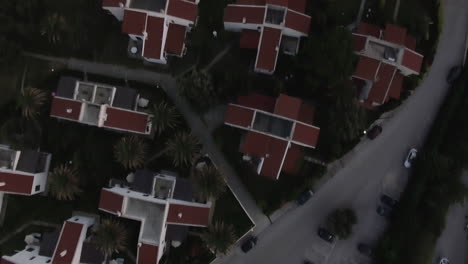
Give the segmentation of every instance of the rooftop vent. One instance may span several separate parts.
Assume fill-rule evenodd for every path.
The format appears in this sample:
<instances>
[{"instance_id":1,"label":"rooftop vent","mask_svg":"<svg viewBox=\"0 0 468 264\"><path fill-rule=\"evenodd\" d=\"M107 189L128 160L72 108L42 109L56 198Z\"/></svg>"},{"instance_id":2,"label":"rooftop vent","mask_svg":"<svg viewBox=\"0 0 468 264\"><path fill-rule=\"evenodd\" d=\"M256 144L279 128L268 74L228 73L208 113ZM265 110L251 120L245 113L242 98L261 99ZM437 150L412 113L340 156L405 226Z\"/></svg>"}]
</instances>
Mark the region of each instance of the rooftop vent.
<instances>
[{"instance_id":1,"label":"rooftop vent","mask_svg":"<svg viewBox=\"0 0 468 264\"><path fill-rule=\"evenodd\" d=\"M6 186L6 183L4 182L0 182L0 187L2 187Z\"/></svg>"},{"instance_id":2,"label":"rooftop vent","mask_svg":"<svg viewBox=\"0 0 468 264\"><path fill-rule=\"evenodd\" d=\"M182 213L178 213L178 218L181 219L182 217Z\"/></svg>"},{"instance_id":3,"label":"rooftop vent","mask_svg":"<svg viewBox=\"0 0 468 264\"><path fill-rule=\"evenodd\" d=\"M64 251L60 252L59 256L60 254L60 257L64 257L67 253L67 250L62 250Z\"/></svg>"},{"instance_id":4,"label":"rooftop vent","mask_svg":"<svg viewBox=\"0 0 468 264\"><path fill-rule=\"evenodd\" d=\"M243 23L245 24L246 22L246 17L243 17L242 22Z\"/></svg>"},{"instance_id":5,"label":"rooftop vent","mask_svg":"<svg viewBox=\"0 0 468 264\"><path fill-rule=\"evenodd\" d=\"M67 108L66 111L69 115L70 114L72 113L72 109L71 108Z\"/></svg>"}]
</instances>

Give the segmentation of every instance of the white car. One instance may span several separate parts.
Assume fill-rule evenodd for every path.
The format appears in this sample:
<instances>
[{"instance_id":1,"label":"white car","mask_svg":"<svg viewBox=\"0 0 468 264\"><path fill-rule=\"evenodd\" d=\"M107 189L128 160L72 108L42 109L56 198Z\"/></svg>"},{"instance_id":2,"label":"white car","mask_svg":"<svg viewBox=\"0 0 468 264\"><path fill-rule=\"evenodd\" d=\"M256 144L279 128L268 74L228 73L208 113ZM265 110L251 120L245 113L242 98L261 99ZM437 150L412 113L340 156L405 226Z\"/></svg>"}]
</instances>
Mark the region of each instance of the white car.
<instances>
[{"instance_id":1,"label":"white car","mask_svg":"<svg viewBox=\"0 0 468 264\"><path fill-rule=\"evenodd\" d=\"M449 260L446 258L442 258L441 260L440 258L439 264L450 264Z\"/></svg>"},{"instance_id":2,"label":"white car","mask_svg":"<svg viewBox=\"0 0 468 264\"><path fill-rule=\"evenodd\" d=\"M415 159L417 155L417 150L414 148L412 148L408 153L408 154L404 162L404 167L407 168L411 168L412 164L412 163Z\"/></svg>"}]
</instances>

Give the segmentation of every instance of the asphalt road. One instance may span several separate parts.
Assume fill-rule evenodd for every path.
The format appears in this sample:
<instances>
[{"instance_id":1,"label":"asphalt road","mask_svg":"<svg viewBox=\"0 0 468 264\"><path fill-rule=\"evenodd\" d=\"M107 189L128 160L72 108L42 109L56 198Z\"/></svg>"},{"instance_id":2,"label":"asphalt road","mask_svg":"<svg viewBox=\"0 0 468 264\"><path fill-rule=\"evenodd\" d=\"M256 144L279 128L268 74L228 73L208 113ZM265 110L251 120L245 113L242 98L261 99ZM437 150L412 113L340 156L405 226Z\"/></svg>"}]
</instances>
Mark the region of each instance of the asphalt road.
<instances>
[{"instance_id":1,"label":"asphalt road","mask_svg":"<svg viewBox=\"0 0 468 264\"><path fill-rule=\"evenodd\" d=\"M368 263L368 259L357 252L356 243L361 242L374 243L385 228L387 222L376 213L380 193L386 193L397 198L403 189L409 174L403 167L403 161L409 149L421 145L428 132L448 88L445 78L450 67L462 60L468 28L468 0L443 0L445 23L434 62L424 82L385 125L382 133L375 141L366 141L357 154L331 179L325 184L307 204L285 215L260 234L257 246L247 254L243 254L238 248L219 262L226 263L252 264L263 263L300 263L307 258L317 264ZM315 232L332 209L346 206L354 207L358 216L358 222L350 239L332 244L322 241Z\"/></svg>"}]
</instances>

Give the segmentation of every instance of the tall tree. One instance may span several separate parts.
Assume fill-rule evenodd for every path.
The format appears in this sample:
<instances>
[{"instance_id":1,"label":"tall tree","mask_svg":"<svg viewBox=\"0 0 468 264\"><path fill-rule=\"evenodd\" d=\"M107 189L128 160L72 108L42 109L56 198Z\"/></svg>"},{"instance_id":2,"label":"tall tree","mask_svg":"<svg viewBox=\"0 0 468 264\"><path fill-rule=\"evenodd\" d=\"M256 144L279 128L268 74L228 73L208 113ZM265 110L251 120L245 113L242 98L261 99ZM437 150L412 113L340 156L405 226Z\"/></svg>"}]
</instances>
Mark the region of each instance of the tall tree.
<instances>
[{"instance_id":1,"label":"tall tree","mask_svg":"<svg viewBox=\"0 0 468 264\"><path fill-rule=\"evenodd\" d=\"M207 165L196 171L195 176L196 177L195 182L196 188L199 195L201 199L207 200L214 199L218 198L226 189L226 185L222 175L217 169L217 168L212 165Z\"/></svg>"},{"instance_id":2,"label":"tall tree","mask_svg":"<svg viewBox=\"0 0 468 264\"><path fill-rule=\"evenodd\" d=\"M46 36L49 43L53 44L57 44L63 40L64 36L68 30L68 25L66 20L64 16L60 14L56 13L52 13L45 16L41 24L41 35Z\"/></svg>"},{"instance_id":3,"label":"tall tree","mask_svg":"<svg viewBox=\"0 0 468 264\"><path fill-rule=\"evenodd\" d=\"M40 112L42 106L46 103L48 95L45 91L37 88L31 87L25 87L20 93L17 99L17 104L21 111L23 117L27 119L31 119L36 117Z\"/></svg>"},{"instance_id":4,"label":"tall tree","mask_svg":"<svg viewBox=\"0 0 468 264\"><path fill-rule=\"evenodd\" d=\"M202 234L202 239L206 244L209 248L215 252L215 254L219 253L224 254L228 251L229 247L235 242L235 236L233 227L222 222L217 222L207 228L209 229L206 232Z\"/></svg>"},{"instance_id":5,"label":"tall tree","mask_svg":"<svg viewBox=\"0 0 468 264\"><path fill-rule=\"evenodd\" d=\"M188 73L178 79L179 92L197 106L202 109L206 109L211 106L215 104L218 100L220 92L213 84L212 77L209 73L198 69L194 69Z\"/></svg>"},{"instance_id":6,"label":"tall tree","mask_svg":"<svg viewBox=\"0 0 468 264\"><path fill-rule=\"evenodd\" d=\"M114 253L118 253L126 248L128 235L126 229L121 223L116 220L109 219L105 219L101 221L101 222L94 230L92 241L100 252L104 255L105 259L105 263L109 263L109 257Z\"/></svg>"},{"instance_id":7,"label":"tall tree","mask_svg":"<svg viewBox=\"0 0 468 264\"><path fill-rule=\"evenodd\" d=\"M135 169L141 167L145 163L146 157L147 145L144 140L139 137L134 135L129 135L131 136L126 136L121 138L114 146L114 155L118 162L122 164L125 169Z\"/></svg>"},{"instance_id":8,"label":"tall tree","mask_svg":"<svg viewBox=\"0 0 468 264\"><path fill-rule=\"evenodd\" d=\"M174 166L178 167L189 166L193 162L195 158L200 152L200 145L198 140L193 136L189 133L185 132L179 132L166 143L166 154L172 159Z\"/></svg>"},{"instance_id":9,"label":"tall tree","mask_svg":"<svg viewBox=\"0 0 468 264\"><path fill-rule=\"evenodd\" d=\"M180 117L177 110L174 106L168 104L164 100L158 104L153 105L151 112L153 116L153 128L156 133L161 134L168 129L172 129L176 128L179 123L179 119Z\"/></svg>"},{"instance_id":10,"label":"tall tree","mask_svg":"<svg viewBox=\"0 0 468 264\"><path fill-rule=\"evenodd\" d=\"M57 166L49 175L48 178L49 183L48 186L50 194L55 198L59 200L73 200L78 194L82 192L79 186L80 180L76 169L67 165L62 165Z\"/></svg>"}]
</instances>

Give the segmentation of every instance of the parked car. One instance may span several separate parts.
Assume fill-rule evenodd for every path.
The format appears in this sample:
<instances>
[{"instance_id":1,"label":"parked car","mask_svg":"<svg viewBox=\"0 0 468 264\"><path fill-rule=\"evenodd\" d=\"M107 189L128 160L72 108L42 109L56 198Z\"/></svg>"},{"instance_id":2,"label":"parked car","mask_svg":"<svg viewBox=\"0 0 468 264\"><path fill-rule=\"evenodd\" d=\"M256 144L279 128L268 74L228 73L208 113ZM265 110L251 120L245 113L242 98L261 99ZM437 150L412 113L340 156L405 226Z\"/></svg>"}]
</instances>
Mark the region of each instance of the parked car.
<instances>
[{"instance_id":1,"label":"parked car","mask_svg":"<svg viewBox=\"0 0 468 264\"><path fill-rule=\"evenodd\" d=\"M446 79L449 84L452 84L458 79L462 72L462 67L460 66L453 66L449 71L449 72Z\"/></svg>"},{"instance_id":2,"label":"parked car","mask_svg":"<svg viewBox=\"0 0 468 264\"><path fill-rule=\"evenodd\" d=\"M371 246L364 243L359 243L357 247L358 251L362 254L369 257L372 257L374 253L374 249Z\"/></svg>"},{"instance_id":3,"label":"parked car","mask_svg":"<svg viewBox=\"0 0 468 264\"><path fill-rule=\"evenodd\" d=\"M301 194L299 198L296 202L298 205L302 205L306 203L313 195L313 192L311 190L307 190L305 191Z\"/></svg>"},{"instance_id":4,"label":"parked car","mask_svg":"<svg viewBox=\"0 0 468 264\"><path fill-rule=\"evenodd\" d=\"M244 253L246 253L252 249L257 243L257 238L252 236L247 239L247 240L242 243L241 248Z\"/></svg>"},{"instance_id":5,"label":"parked car","mask_svg":"<svg viewBox=\"0 0 468 264\"><path fill-rule=\"evenodd\" d=\"M380 198L380 200L381 202L389 207L393 208L397 205L398 201L396 200L395 200L389 196L384 194L382 194Z\"/></svg>"},{"instance_id":6,"label":"parked car","mask_svg":"<svg viewBox=\"0 0 468 264\"><path fill-rule=\"evenodd\" d=\"M407 168L411 168L412 166L413 161L416 159L417 155L417 150L415 148L411 148L404 162L404 167Z\"/></svg>"},{"instance_id":7,"label":"parked car","mask_svg":"<svg viewBox=\"0 0 468 264\"><path fill-rule=\"evenodd\" d=\"M446 258L442 258L440 259L438 264L450 264L450 261Z\"/></svg>"},{"instance_id":8,"label":"parked car","mask_svg":"<svg viewBox=\"0 0 468 264\"><path fill-rule=\"evenodd\" d=\"M374 139L382 132L382 127L379 125L374 125L372 128L366 131L365 132L365 133L369 139L373 140Z\"/></svg>"},{"instance_id":9,"label":"parked car","mask_svg":"<svg viewBox=\"0 0 468 264\"><path fill-rule=\"evenodd\" d=\"M324 240L330 243L333 243L335 238L335 236L330 232L324 228L319 228L318 231L318 236Z\"/></svg>"},{"instance_id":10,"label":"parked car","mask_svg":"<svg viewBox=\"0 0 468 264\"><path fill-rule=\"evenodd\" d=\"M377 210L376 210L379 215L385 217L389 217L391 214L391 210L392 212L391 208L390 208L383 206L382 207L381 205L377 207Z\"/></svg>"}]
</instances>

